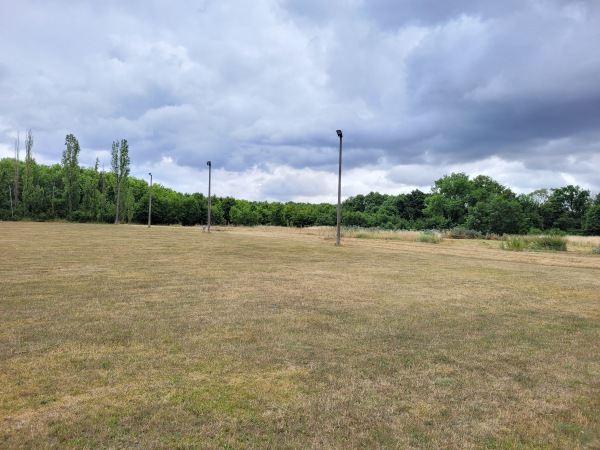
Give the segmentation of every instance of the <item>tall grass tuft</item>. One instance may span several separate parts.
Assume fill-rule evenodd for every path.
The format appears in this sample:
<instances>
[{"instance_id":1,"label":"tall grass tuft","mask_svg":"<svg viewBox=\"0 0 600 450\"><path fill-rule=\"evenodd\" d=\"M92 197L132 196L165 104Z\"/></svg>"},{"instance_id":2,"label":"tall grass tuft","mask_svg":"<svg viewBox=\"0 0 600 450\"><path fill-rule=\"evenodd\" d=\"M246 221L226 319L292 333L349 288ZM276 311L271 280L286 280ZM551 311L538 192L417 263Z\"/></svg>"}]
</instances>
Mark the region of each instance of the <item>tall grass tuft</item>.
<instances>
[{"instance_id":1,"label":"tall grass tuft","mask_svg":"<svg viewBox=\"0 0 600 450\"><path fill-rule=\"evenodd\" d=\"M343 227L342 230L341 236L345 238L370 239L385 240L393 240L414 242L419 240L419 233L414 231L402 230L385 230L377 228L366 228L350 226L348 227Z\"/></svg>"},{"instance_id":2,"label":"tall grass tuft","mask_svg":"<svg viewBox=\"0 0 600 450\"><path fill-rule=\"evenodd\" d=\"M522 251L526 250L533 251L567 251L567 240L560 236L511 236L507 237L505 241L501 243L500 248L513 251Z\"/></svg>"},{"instance_id":3,"label":"tall grass tuft","mask_svg":"<svg viewBox=\"0 0 600 450\"><path fill-rule=\"evenodd\" d=\"M432 231L423 231L419 236L419 242L436 244L442 242L443 240L443 235L435 230L430 230Z\"/></svg>"},{"instance_id":4,"label":"tall grass tuft","mask_svg":"<svg viewBox=\"0 0 600 450\"><path fill-rule=\"evenodd\" d=\"M426 234L421 234L419 237L419 242L426 243L433 243L433 244L441 242L441 238L434 235Z\"/></svg>"}]
</instances>

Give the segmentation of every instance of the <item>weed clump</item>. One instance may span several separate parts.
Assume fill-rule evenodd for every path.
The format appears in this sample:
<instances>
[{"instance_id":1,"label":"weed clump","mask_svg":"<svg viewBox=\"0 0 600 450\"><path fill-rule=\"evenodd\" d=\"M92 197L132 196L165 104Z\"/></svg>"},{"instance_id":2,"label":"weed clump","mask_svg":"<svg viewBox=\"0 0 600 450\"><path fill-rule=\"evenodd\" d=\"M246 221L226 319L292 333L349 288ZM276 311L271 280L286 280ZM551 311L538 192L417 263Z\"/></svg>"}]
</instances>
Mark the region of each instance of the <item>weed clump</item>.
<instances>
[{"instance_id":1,"label":"weed clump","mask_svg":"<svg viewBox=\"0 0 600 450\"><path fill-rule=\"evenodd\" d=\"M442 242L443 238L443 236L438 232L434 230L430 230L432 231L423 231L419 236L419 242L436 244Z\"/></svg>"},{"instance_id":2,"label":"weed clump","mask_svg":"<svg viewBox=\"0 0 600 450\"><path fill-rule=\"evenodd\" d=\"M598 247L593 248L591 252L592 254L596 254L600 255L600 246L596 246Z\"/></svg>"}]
</instances>

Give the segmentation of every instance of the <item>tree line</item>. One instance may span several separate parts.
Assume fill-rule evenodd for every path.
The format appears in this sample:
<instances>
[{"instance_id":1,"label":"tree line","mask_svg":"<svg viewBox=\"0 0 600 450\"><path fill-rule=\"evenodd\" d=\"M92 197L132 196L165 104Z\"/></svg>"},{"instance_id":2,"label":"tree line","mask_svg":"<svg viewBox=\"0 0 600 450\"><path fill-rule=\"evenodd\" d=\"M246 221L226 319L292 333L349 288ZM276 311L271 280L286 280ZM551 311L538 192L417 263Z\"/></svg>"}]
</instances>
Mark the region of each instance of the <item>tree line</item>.
<instances>
[{"instance_id":1,"label":"tree line","mask_svg":"<svg viewBox=\"0 0 600 450\"><path fill-rule=\"evenodd\" d=\"M464 228L484 233L504 234L557 233L600 235L600 194L593 196L589 191L573 185L557 188L542 189L519 195L487 176L481 175L472 178L463 173L453 173L436 180L428 194L417 189L407 194L390 195L373 192L348 198L342 203L342 222L344 226L354 226L412 230ZM25 139L25 160L20 159L20 139L15 140L15 157L0 159L0 220L65 220L79 222L146 223L149 203L149 184L130 175L129 147L125 139L113 141L110 172L100 168L98 158L93 168L81 168L78 161L80 146L73 134L66 135L61 163L49 166L37 164L33 156L33 134L28 130ZM211 196L211 223L221 225L266 225L296 227L321 226L335 226L337 218L337 205L288 202L247 201L228 197ZM201 193L183 194L155 183L152 189L152 223L163 225L179 224L189 226L207 223L208 199Z\"/></svg>"}]
</instances>

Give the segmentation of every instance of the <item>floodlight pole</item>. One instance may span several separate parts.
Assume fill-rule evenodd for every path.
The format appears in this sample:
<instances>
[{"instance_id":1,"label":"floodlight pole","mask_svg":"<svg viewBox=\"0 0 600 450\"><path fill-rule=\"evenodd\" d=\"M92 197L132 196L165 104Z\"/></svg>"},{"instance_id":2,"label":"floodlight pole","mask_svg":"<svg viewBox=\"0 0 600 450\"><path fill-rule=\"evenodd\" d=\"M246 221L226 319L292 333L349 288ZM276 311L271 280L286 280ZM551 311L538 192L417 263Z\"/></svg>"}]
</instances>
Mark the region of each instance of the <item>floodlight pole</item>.
<instances>
[{"instance_id":1,"label":"floodlight pole","mask_svg":"<svg viewBox=\"0 0 600 450\"><path fill-rule=\"evenodd\" d=\"M338 195L337 218L336 243L336 246L340 246L341 222L341 185L342 163L342 141L343 135L341 130L335 130L339 138L339 165L338 188Z\"/></svg>"},{"instance_id":2,"label":"floodlight pole","mask_svg":"<svg viewBox=\"0 0 600 450\"><path fill-rule=\"evenodd\" d=\"M211 218L211 161L207 161L207 164L209 168L209 174L208 195L208 211L207 226L207 230L210 234Z\"/></svg>"},{"instance_id":3,"label":"floodlight pole","mask_svg":"<svg viewBox=\"0 0 600 450\"><path fill-rule=\"evenodd\" d=\"M151 217L152 197L152 184L153 186L152 177L152 173L149 173L150 177L149 194L149 201L148 220L148 226L150 229L151 225Z\"/></svg>"}]
</instances>

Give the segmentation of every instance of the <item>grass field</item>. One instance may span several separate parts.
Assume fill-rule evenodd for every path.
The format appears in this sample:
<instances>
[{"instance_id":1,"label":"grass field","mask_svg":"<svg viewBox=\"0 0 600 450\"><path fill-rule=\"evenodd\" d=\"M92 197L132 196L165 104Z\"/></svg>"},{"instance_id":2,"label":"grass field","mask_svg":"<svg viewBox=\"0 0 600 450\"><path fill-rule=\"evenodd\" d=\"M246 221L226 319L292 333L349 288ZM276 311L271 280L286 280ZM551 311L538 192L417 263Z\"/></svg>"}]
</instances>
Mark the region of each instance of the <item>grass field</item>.
<instances>
[{"instance_id":1,"label":"grass field","mask_svg":"<svg viewBox=\"0 0 600 450\"><path fill-rule=\"evenodd\" d=\"M333 246L333 232L263 228L215 229L210 235L196 228L0 222L0 448L442 448L600 448L600 256L589 253L583 242L566 252L503 252L495 241L445 239L435 245L410 239L402 240L343 238L341 247Z\"/></svg>"}]
</instances>

